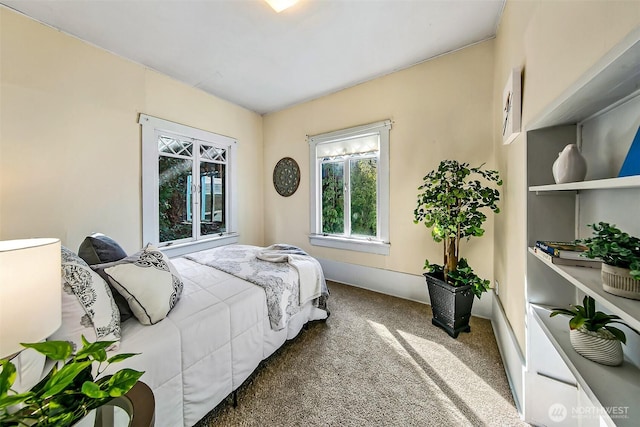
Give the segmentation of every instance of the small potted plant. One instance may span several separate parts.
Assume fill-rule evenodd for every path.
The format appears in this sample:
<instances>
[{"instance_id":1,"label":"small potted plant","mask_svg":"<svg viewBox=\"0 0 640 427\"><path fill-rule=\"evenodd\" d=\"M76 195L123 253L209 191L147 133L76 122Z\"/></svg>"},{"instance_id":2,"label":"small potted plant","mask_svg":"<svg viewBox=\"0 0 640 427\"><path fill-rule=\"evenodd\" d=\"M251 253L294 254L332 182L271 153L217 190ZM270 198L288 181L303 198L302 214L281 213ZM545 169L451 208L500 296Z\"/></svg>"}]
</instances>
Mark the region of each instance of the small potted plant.
<instances>
[{"instance_id":1,"label":"small potted plant","mask_svg":"<svg viewBox=\"0 0 640 427\"><path fill-rule=\"evenodd\" d=\"M632 236L605 222L589 225L594 231L594 236L580 241L589 249L582 254L589 258L601 258L603 263L601 272L604 290L609 293L628 298L640 300L640 239Z\"/></svg>"},{"instance_id":2,"label":"small potted plant","mask_svg":"<svg viewBox=\"0 0 640 427\"><path fill-rule=\"evenodd\" d=\"M619 316L606 314L595 309L595 300L589 296L585 296L583 300L583 306L577 305L573 306L569 309L557 308L552 309L551 317L561 314L572 316L569 322L570 330L570 341L574 349L585 358L604 365L617 366L623 362L623 352L621 343L626 344L626 336L624 332L611 324L621 324L637 332L621 321Z\"/></svg>"},{"instance_id":3,"label":"small potted plant","mask_svg":"<svg viewBox=\"0 0 640 427\"><path fill-rule=\"evenodd\" d=\"M503 185L496 170L484 170L482 165L475 167L453 160L443 160L436 169L428 173L423 179L414 214L414 223L423 222L426 227L431 229L431 235L435 242L443 243L443 265L434 264L426 260L424 268L430 272L424 274L427 282L433 313L433 324L442 328L455 338L463 331L470 331L469 323L474 295L479 298L489 287L489 281L478 277L473 271L466 259L460 257L460 245L462 240L484 235L483 223L488 218L483 211L488 210L498 214L499 191L493 187Z\"/></svg>"},{"instance_id":4,"label":"small potted plant","mask_svg":"<svg viewBox=\"0 0 640 427\"><path fill-rule=\"evenodd\" d=\"M52 369L41 381L26 392L16 393L11 389L16 377L16 367L7 359L0 360L0 426L11 426L64 427L73 425L88 414L92 410L103 405L112 399L124 395L133 387L144 372L126 368L119 371L112 375L99 377L110 363L116 363L136 355L132 353L118 354L108 358L106 350L114 341L99 341L90 343L82 336L83 348L72 356L72 345L65 341L52 341L21 345L35 350L53 360L64 362L62 366L55 365ZM95 367L97 372L94 379L93 371ZM94 362L99 363L93 367Z\"/></svg>"}]
</instances>

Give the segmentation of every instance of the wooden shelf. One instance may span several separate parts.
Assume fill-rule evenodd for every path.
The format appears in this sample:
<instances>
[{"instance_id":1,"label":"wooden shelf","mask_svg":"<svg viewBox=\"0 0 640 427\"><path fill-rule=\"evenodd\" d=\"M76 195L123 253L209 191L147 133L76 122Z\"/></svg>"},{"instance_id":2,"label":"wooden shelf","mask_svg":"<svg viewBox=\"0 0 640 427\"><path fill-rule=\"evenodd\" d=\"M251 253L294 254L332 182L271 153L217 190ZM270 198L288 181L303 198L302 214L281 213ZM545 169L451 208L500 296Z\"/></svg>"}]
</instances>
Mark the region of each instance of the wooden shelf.
<instances>
[{"instance_id":1,"label":"wooden shelf","mask_svg":"<svg viewBox=\"0 0 640 427\"><path fill-rule=\"evenodd\" d=\"M617 314L629 325L637 330L640 330L640 301L621 297L605 292L602 287L601 274L601 270L591 268L557 265L545 260L537 255L533 248L529 247L529 252L535 255L538 259L567 280L577 288L586 294L594 298L598 304L611 314Z\"/></svg>"},{"instance_id":2,"label":"wooden shelf","mask_svg":"<svg viewBox=\"0 0 640 427\"><path fill-rule=\"evenodd\" d=\"M568 317L561 315L553 317L549 317L551 310L547 307L531 304L533 316L558 352L565 363L594 405L602 406L601 416L610 424L620 426L636 426L638 421L634 415L638 408L638 396L640 396L640 370L634 365L625 360L621 366L613 367L602 365L584 358L574 350L570 342L569 336ZM627 418L608 417L607 410L627 407Z\"/></svg>"},{"instance_id":3,"label":"wooden shelf","mask_svg":"<svg viewBox=\"0 0 640 427\"><path fill-rule=\"evenodd\" d=\"M568 191L593 190L610 189L640 188L640 176L627 176L629 177L612 178L596 180L559 184L540 185L528 187L530 192L545 192Z\"/></svg>"}]
</instances>

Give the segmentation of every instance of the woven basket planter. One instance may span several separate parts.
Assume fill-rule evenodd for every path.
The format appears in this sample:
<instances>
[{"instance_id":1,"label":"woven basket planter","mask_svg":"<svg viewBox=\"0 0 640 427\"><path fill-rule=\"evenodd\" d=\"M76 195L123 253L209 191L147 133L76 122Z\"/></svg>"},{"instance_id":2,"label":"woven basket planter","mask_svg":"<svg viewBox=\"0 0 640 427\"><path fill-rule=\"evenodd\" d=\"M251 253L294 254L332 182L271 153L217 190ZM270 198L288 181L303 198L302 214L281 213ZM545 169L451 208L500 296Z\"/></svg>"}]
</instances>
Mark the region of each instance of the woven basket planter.
<instances>
[{"instance_id":1,"label":"woven basket planter","mask_svg":"<svg viewBox=\"0 0 640 427\"><path fill-rule=\"evenodd\" d=\"M611 266L607 264L602 264L602 268L601 273L604 291L619 296L632 299L640 300L640 280L633 279L630 275L630 270L622 268Z\"/></svg>"},{"instance_id":2,"label":"woven basket planter","mask_svg":"<svg viewBox=\"0 0 640 427\"><path fill-rule=\"evenodd\" d=\"M570 341L575 350L584 357L595 362L605 365L613 366L617 366L621 364L623 360L623 352L621 342L616 339L607 331L597 333L581 329L570 330Z\"/></svg>"},{"instance_id":3,"label":"woven basket planter","mask_svg":"<svg viewBox=\"0 0 640 427\"><path fill-rule=\"evenodd\" d=\"M447 332L452 338L457 338L460 332L470 332L469 320L470 320L473 302L475 297L470 285L458 286L454 286L444 281L443 273L424 273L427 283L433 315L432 324L441 328Z\"/></svg>"}]
</instances>

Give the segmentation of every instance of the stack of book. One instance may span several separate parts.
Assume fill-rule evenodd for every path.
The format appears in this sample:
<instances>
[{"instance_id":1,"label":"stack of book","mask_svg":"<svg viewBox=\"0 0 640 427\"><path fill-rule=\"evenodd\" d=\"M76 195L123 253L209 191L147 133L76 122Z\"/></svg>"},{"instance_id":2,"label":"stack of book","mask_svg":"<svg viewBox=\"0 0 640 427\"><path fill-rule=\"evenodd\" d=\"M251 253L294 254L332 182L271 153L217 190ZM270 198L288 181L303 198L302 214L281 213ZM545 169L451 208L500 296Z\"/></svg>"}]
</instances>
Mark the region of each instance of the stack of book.
<instances>
[{"instance_id":1,"label":"stack of book","mask_svg":"<svg viewBox=\"0 0 640 427\"><path fill-rule=\"evenodd\" d=\"M542 259L557 265L574 266L593 268L601 268L601 260L587 258L581 255L588 249L586 246L571 242L537 241L534 250L535 254Z\"/></svg>"}]
</instances>

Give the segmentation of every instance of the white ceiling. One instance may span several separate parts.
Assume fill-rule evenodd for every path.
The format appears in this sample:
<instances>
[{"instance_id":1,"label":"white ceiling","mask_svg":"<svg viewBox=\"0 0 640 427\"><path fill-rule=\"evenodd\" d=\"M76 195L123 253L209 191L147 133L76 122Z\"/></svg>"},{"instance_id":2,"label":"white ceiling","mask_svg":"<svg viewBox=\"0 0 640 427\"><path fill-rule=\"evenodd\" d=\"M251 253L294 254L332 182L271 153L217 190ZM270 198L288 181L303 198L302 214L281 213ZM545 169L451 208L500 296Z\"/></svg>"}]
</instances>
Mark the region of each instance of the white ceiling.
<instances>
[{"instance_id":1,"label":"white ceiling","mask_svg":"<svg viewBox=\"0 0 640 427\"><path fill-rule=\"evenodd\" d=\"M0 0L3 4L65 32L210 93L261 114L275 111L355 85L494 36L506 0L302 0L292 8L277 14L262 0Z\"/></svg>"}]
</instances>

